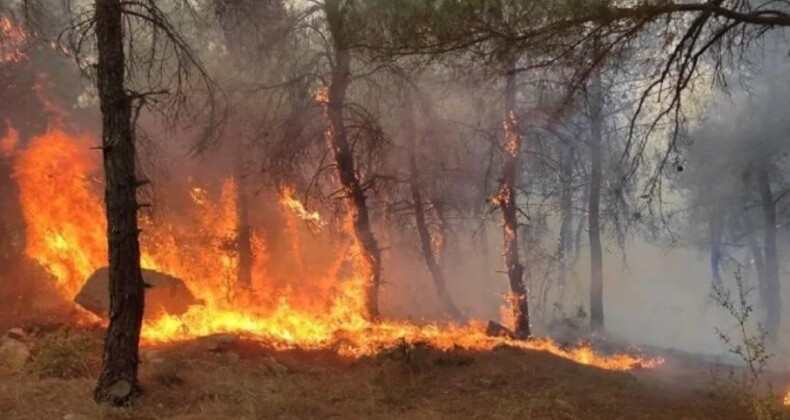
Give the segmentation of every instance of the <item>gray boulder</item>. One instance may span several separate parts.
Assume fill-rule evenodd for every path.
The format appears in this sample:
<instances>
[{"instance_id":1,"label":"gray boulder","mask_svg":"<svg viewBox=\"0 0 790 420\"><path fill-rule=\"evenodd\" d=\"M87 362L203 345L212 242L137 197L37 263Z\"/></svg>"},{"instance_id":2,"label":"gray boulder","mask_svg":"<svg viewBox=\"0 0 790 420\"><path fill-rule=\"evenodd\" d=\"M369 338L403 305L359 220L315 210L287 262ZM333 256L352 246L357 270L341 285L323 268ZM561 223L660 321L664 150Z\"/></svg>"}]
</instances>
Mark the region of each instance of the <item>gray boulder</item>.
<instances>
[{"instance_id":1,"label":"gray boulder","mask_svg":"<svg viewBox=\"0 0 790 420\"><path fill-rule=\"evenodd\" d=\"M196 299L181 279L157 271L142 269L143 280L146 284L145 307L144 317L149 320L159 317L164 313L178 315L185 313L191 305L204 304L202 300ZM85 309L103 318L107 318L109 313L109 269L105 267L97 270L89 277L73 301Z\"/></svg>"}]
</instances>

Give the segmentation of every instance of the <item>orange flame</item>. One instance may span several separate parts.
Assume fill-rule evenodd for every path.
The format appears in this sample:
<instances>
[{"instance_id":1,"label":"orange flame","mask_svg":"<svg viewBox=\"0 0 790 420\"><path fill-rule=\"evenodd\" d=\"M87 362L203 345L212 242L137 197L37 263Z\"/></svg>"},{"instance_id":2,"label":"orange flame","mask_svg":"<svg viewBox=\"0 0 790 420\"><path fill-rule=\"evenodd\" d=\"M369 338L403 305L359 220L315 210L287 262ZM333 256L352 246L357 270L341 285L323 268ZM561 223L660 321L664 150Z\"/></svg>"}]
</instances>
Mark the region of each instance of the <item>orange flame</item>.
<instances>
[{"instance_id":1,"label":"orange flame","mask_svg":"<svg viewBox=\"0 0 790 420\"><path fill-rule=\"evenodd\" d=\"M54 276L63 295L69 299L76 295L85 279L96 269L106 264L106 248L105 219L100 199L95 190L101 185L87 176L97 171L96 162L86 154L92 139L88 136L72 137L60 129L51 129L44 134L33 139L27 148L19 154L14 164L14 176L19 185L19 197L26 226L26 254L35 259Z\"/></svg>"},{"instance_id":2,"label":"orange flame","mask_svg":"<svg viewBox=\"0 0 790 420\"><path fill-rule=\"evenodd\" d=\"M301 201L294 198L294 192L292 188L284 188L281 193L281 197L280 201L282 205L289 209L292 213L304 221L311 222L318 226L322 226L326 223L321 218L320 214L317 211L309 212Z\"/></svg>"},{"instance_id":3,"label":"orange flame","mask_svg":"<svg viewBox=\"0 0 790 420\"><path fill-rule=\"evenodd\" d=\"M626 370L638 365L651 368L662 361L625 355L599 356L588 347L565 350L549 340L518 341L487 336L481 323L458 326L419 325L403 322L370 323L365 317L365 292L370 276L370 271L351 232L353 219L347 218L342 228L344 239L337 240L334 235L316 235L310 247L291 247L292 258L302 264L301 273L285 285L278 285L267 273L278 261L269 258L265 240L253 230L250 240L253 251L253 291L249 292L237 285L238 241L237 184L230 177L217 192L189 181L182 191L188 204L186 210L168 218L140 217L142 266L179 277L204 304L192 306L183 316L164 314L144 325L142 334L145 344L188 339L216 333L231 333L252 337L281 348L333 349L343 355L354 357L373 354L398 343L427 342L440 349L460 348L486 350L502 345L544 351L585 364L616 370ZM91 176L99 172L98 155L91 155L88 146L97 140L87 135L73 136L62 130L54 128L30 141L28 147L15 153L14 176L19 185L21 204L26 223L27 254L36 260L53 275L55 285L65 298L72 299L93 271L107 264L105 216L100 197L101 183ZM309 211L286 190L281 198L282 205L291 214L306 220L323 223L319 214ZM298 235L299 226L292 226L288 234Z\"/></svg>"}]
</instances>

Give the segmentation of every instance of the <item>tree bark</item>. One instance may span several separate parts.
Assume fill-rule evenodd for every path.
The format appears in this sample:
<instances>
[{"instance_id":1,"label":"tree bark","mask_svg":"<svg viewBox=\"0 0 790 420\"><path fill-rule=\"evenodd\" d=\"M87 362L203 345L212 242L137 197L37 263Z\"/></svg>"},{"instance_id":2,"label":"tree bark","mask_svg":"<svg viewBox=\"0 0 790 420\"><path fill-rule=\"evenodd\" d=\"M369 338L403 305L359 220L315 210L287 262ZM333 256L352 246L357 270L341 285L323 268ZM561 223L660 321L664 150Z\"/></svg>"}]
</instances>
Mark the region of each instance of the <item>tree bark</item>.
<instances>
[{"instance_id":1,"label":"tree bark","mask_svg":"<svg viewBox=\"0 0 790 420\"><path fill-rule=\"evenodd\" d=\"M588 215L591 269L590 300L590 326L593 331L603 331L604 327L603 292L603 272L602 249L600 234L601 225L600 216L600 202L602 183L602 117L603 99L600 73L596 73L590 89L590 103L589 107L591 128L590 146L591 152L591 170L588 203Z\"/></svg>"},{"instance_id":2,"label":"tree bark","mask_svg":"<svg viewBox=\"0 0 790 420\"><path fill-rule=\"evenodd\" d=\"M98 54L97 83L102 115L102 143L104 170L106 179L105 193L109 262L110 319L104 349L102 368L94 394L95 401L125 406L140 390L137 380L138 348L144 308L144 283L141 275L136 191L139 185L136 177L135 160L136 155L131 120L131 102L125 91L125 61L123 40L122 7L120 0L95 0L95 20Z\"/></svg>"},{"instance_id":3,"label":"tree bark","mask_svg":"<svg viewBox=\"0 0 790 420\"><path fill-rule=\"evenodd\" d=\"M780 326L782 305L780 293L780 281L778 261L777 226L776 203L771 190L770 181L765 163L758 168L758 179L764 222L763 228L764 236L764 271L765 289L766 321L765 326L769 338L773 343L777 340Z\"/></svg>"},{"instance_id":4,"label":"tree bark","mask_svg":"<svg viewBox=\"0 0 790 420\"><path fill-rule=\"evenodd\" d=\"M434 249L430 232L425 217L425 207L423 202L416 152L417 146L415 121L411 95L405 91L403 103L404 134L408 156L409 174L409 183L414 209L416 226L420 242L421 251L427 267L433 281L436 292L446 314L455 320L461 320L463 316L455 304L447 288L443 269L439 262L438 250Z\"/></svg>"},{"instance_id":5,"label":"tree bark","mask_svg":"<svg viewBox=\"0 0 790 420\"><path fill-rule=\"evenodd\" d=\"M524 281L524 268L520 261L518 237L518 210L516 200L517 175L519 171L520 157L522 139L520 134L515 110L516 102L516 59L511 59L506 68L505 104L504 134L505 134L503 175L501 181L497 201L503 216L504 256L510 290L509 300L511 305L514 327L514 333L517 337L524 338L529 336L530 332L527 290Z\"/></svg>"},{"instance_id":6,"label":"tree bark","mask_svg":"<svg viewBox=\"0 0 790 420\"><path fill-rule=\"evenodd\" d=\"M365 193L356 171L354 157L348 141L344 118L345 99L350 80L350 66L351 54L347 46L343 12L339 0L326 0L324 5L330 31L333 39L333 54L334 62L328 94L327 110L329 125L327 139L334 158L341 184L343 188L353 228L353 233L361 249L362 257L369 271L368 286L366 293L366 314L369 319L375 321L379 319L378 295L381 275L381 252L372 231Z\"/></svg>"}]
</instances>

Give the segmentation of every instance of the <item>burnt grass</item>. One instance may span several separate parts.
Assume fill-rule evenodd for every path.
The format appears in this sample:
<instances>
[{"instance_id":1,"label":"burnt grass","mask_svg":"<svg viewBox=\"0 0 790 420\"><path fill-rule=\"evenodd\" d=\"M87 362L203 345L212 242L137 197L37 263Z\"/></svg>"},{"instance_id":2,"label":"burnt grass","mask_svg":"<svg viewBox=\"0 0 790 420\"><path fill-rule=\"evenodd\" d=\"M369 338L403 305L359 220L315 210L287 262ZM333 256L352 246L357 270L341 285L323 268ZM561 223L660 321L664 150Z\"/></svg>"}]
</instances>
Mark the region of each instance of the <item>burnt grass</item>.
<instances>
[{"instance_id":1,"label":"burnt grass","mask_svg":"<svg viewBox=\"0 0 790 420\"><path fill-rule=\"evenodd\" d=\"M139 375L145 391L132 408L112 409L95 405L90 399L101 354L102 330L69 330L65 340L95 344L74 346L81 367L75 375L43 375L34 368L42 363L36 360L53 335L64 336L62 329L46 328L30 331L32 358L23 372L0 371L0 419L328 419L690 419L746 419L754 417L731 396L715 391L706 374L711 366L685 358L655 369L615 372L582 365L541 352L504 347L485 352L458 350L444 352L425 346L396 346L370 358L352 359L341 357L331 350L276 350L256 341L227 336L217 336L164 346L143 348Z\"/></svg>"}]
</instances>

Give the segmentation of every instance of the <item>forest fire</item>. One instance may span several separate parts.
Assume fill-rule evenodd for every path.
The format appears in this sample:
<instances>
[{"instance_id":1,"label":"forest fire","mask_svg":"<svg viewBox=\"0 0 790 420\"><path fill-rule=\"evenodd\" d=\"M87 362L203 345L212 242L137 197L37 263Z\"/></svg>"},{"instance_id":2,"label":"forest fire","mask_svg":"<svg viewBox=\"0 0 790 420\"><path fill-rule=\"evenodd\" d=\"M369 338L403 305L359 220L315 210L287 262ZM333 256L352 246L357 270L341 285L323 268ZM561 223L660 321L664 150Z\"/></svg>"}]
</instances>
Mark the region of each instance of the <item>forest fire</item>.
<instances>
[{"instance_id":1,"label":"forest fire","mask_svg":"<svg viewBox=\"0 0 790 420\"><path fill-rule=\"evenodd\" d=\"M790 413L787 285L790 203L790 61L787 54L790 3L767 0L597 2L475 2L314 0L94 1L64 2L0 0L0 349L0 409L3 418L105 418L110 405L133 417L216 419L235 418L474 418L781 418Z\"/></svg>"},{"instance_id":2,"label":"forest fire","mask_svg":"<svg viewBox=\"0 0 790 420\"><path fill-rule=\"evenodd\" d=\"M164 314L145 323L142 334L144 343L162 343L220 333L232 333L260 340L276 348L334 349L341 355L355 357L374 354L398 343L424 342L441 349L461 348L479 350L489 350L501 345L546 351L577 362L614 370L626 370L636 366L651 367L661 363L659 359L643 359L626 355L599 356L590 348L563 349L549 340L520 341L487 336L483 323L473 322L465 326L418 325L404 322L371 323L363 317L365 268L352 241L342 240L331 245L326 268L300 273L316 276L315 292L295 284L275 285L266 275L270 262L264 239L257 234L251 236L253 255L252 283L247 289L235 284L239 261L236 249L232 245L238 225L236 203L237 187L232 177L223 183L216 198L205 188L187 181L188 212L175 220L146 215L142 218L142 267L182 278L188 287L205 304L193 306L183 315ZM91 273L106 265L105 219L100 195L101 185L98 175L98 157L89 149L96 139L88 134L72 135L59 128L51 128L46 133L31 140L25 148L14 151L14 177L19 187L20 202L26 224L26 254L46 269L55 280L54 286L65 299L72 300ZM325 224L318 213L309 211L286 188L279 197L283 212L304 221L320 225ZM304 259L298 244L300 227L292 224L288 233L293 236L292 260ZM0 144L16 144L16 138L5 138ZM7 137L18 135L12 129Z\"/></svg>"}]
</instances>

